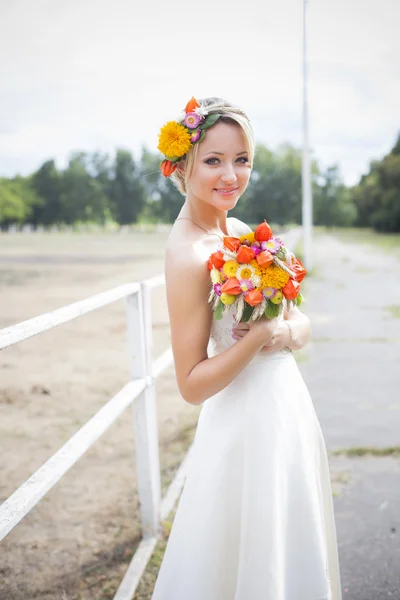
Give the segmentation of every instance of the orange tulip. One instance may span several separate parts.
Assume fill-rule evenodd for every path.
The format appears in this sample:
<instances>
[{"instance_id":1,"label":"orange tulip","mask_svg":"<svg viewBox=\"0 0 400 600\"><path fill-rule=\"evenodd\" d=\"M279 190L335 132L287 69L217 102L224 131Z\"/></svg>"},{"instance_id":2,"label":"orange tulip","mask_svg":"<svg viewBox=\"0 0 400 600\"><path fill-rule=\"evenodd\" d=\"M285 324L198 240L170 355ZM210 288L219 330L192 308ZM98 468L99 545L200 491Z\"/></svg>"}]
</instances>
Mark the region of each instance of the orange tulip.
<instances>
[{"instance_id":1,"label":"orange tulip","mask_svg":"<svg viewBox=\"0 0 400 600\"><path fill-rule=\"evenodd\" d=\"M237 253L236 258L237 262L242 263L248 263L252 260L254 259L255 254L254 250L249 247L245 245L241 245L238 250Z\"/></svg>"},{"instance_id":2,"label":"orange tulip","mask_svg":"<svg viewBox=\"0 0 400 600\"><path fill-rule=\"evenodd\" d=\"M260 252L256 257L257 262L260 267L266 268L273 262L274 258L272 254L267 250L263 250L265 251Z\"/></svg>"},{"instance_id":3,"label":"orange tulip","mask_svg":"<svg viewBox=\"0 0 400 600\"><path fill-rule=\"evenodd\" d=\"M245 295L244 296L244 300L251 306L255 306L261 303L263 299L263 296L261 291L260 290L252 289Z\"/></svg>"},{"instance_id":4,"label":"orange tulip","mask_svg":"<svg viewBox=\"0 0 400 600\"><path fill-rule=\"evenodd\" d=\"M210 259L211 264L215 266L215 268L220 269L225 263L224 259L223 258L223 253L220 251L218 251L211 254Z\"/></svg>"},{"instance_id":5,"label":"orange tulip","mask_svg":"<svg viewBox=\"0 0 400 600\"><path fill-rule=\"evenodd\" d=\"M294 265L291 266L291 269L296 272L295 280L300 283L304 278L307 273L307 271L300 260L300 259L296 258L295 261Z\"/></svg>"},{"instance_id":6,"label":"orange tulip","mask_svg":"<svg viewBox=\"0 0 400 600\"><path fill-rule=\"evenodd\" d=\"M300 282L299 284L296 280L290 279L289 280L285 286L281 290L283 294L287 300L291 300L295 299L298 295L300 290Z\"/></svg>"},{"instance_id":7,"label":"orange tulip","mask_svg":"<svg viewBox=\"0 0 400 600\"><path fill-rule=\"evenodd\" d=\"M194 97L192 96L191 100L187 103L185 110L186 113L193 112L195 108L200 107L200 105Z\"/></svg>"},{"instance_id":8,"label":"orange tulip","mask_svg":"<svg viewBox=\"0 0 400 600\"><path fill-rule=\"evenodd\" d=\"M272 236L272 230L270 226L268 224L264 218L264 222L257 226L254 233L255 239L259 242L264 241L268 241Z\"/></svg>"},{"instance_id":9,"label":"orange tulip","mask_svg":"<svg viewBox=\"0 0 400 600\"><path fill-rule=\"evenodd\" d=\"M238 279L234 277L230 277L221 287L221 292L225 292L228 294L234 295L238 295L242 293L242 292Z\"/></svg>"},{"instance_id":10,"label":"orange tulip","mask_svg":"<svg viewBox=\"0 0 400 600\"><path fill-rule=\"evenodd\" d=\"M227 236L223 238L223 240L224 244L227 249L233 252L236 252L239 248L241 244L241 243L240 239L236 237Z\"/></svg>"},{"instance_id":11,"label":"orange tulip","mask_svg":"<svg viewBox=\"0 0 400 600\"><path fill-rule=\"evenodd\" d=\"M165 178L166 177L167 177L173 173L177 167L176 163L174 164L170 161L166 159L162 162L160 169L161 167L161 171Z\"/></svg>"}]
</instances>

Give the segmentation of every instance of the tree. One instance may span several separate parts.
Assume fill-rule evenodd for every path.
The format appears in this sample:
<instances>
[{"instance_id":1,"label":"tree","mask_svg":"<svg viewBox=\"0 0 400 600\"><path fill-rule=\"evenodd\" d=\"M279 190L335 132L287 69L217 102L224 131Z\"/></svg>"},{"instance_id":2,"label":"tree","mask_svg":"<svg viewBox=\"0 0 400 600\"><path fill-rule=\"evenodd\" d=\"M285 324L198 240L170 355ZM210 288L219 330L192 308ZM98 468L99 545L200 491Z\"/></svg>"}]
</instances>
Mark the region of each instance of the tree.
<instances>
[{"instance_id":1,"label":"tree","mask_svg":"<svg viewBox=\"0 0 400 600\"><path fill-rule=\"evenodd\" d=\"M56 168L54 160L47 160L32 176L32 186L38 196L42 199L42 203L34 207L32 215L32 221L35 225L39 224L49 225L62 221L61 196L61 178L59 173Z\"/></svg>"},{"instance_id":2,"label":"tree","mask_svg":"<svg viewBox=\"0 0 400 600\"><path fill-rule=\"evenodd\" d=\"M25 178L18 176L10 180L4 179L0 179L0 226L6 227L11 224L21 224L28 221L32 222L31 218L34 208L40 205L41 200L37 195L31 185L30 178Z\"/></svg>"},{"instance_id":3,"label":"tree","mask_svg":"<svg viewBox=\"0 0 400 600\"><path fill-rule=\"evenodd\" d=\"M351 190L351 197L357 208L357 226L371 226L378 231L395 232L400 231L400 133L391 151L380 161L371 161L369 173L362 176L360 183Z\"/></svg>"},{"instance_id":4,"label":"tree","mask_svg":"<svg viewBox=\"0 0 400 600\"><path fill-rule=\"evenodd\" d=\"M73 223L77 221L86 221L90 220L103 224L110 216L109 203L101 184L98 180L90 176L86 169L88 158L87 153L79 152L71 155L67 169L63 172L61 180L61 191L60 199L62 220L66 223Z\"/></svg>"},{"instance_id":5,"label":"tree","mask_svg":"<svg viewBox=\"0 0 400 600\"><path fill-rule=\"evenodd\" d=\"M127 224L136 222L141 211L145 203L145 191L136 171L136 166L132 155L129 151L121 149L117 149L115 162L109 188L110 192L111 210L116 221L120 224Z\"/></svg>"},{"instance_id":6,"label":"tree","mask_svg":"<svg viewBox=\"0 0 400 600\"><path fill-rule=\"evenodd\" d=\"M349 226L353 224L356 217L356 210L349 191L343 183L341 179L338 165L334 165L327 168L321 176L322 181L320 186L315 186L313 194L313 222L315 225L336 226Z\"/></svg>"}]
</instances>

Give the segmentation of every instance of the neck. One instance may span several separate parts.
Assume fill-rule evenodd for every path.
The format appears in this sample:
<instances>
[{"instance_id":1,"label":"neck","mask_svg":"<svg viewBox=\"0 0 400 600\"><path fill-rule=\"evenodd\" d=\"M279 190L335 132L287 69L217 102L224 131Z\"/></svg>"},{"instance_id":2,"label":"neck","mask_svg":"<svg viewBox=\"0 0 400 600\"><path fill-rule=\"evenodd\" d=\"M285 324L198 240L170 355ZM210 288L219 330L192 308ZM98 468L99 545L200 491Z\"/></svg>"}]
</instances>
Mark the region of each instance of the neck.
<instances>
[{"instance_id":1,"label":"neck","mask_svg":"<svg viewBox=\"0 0 400 600\"><path fill-rule=\"evenodd\" d=\"M215 209L213 211L213 207L209 207L210 209L201 210L193 205L192 203L185 201L179 214L178 217L188 217L198 225L210 231L220 231L225 235L230 235L227 226L227 211L223 211Z\"/></svg>"}]
</instances>

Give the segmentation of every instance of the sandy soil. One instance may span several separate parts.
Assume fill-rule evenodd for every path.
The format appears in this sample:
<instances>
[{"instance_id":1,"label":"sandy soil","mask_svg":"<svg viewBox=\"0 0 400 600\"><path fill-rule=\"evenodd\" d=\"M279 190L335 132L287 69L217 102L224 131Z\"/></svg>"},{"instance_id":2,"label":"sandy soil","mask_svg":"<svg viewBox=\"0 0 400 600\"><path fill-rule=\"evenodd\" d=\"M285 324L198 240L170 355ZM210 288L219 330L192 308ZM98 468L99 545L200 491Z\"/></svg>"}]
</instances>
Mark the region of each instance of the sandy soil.
<instances>
[{"instance_id":1,"label":"sandy soil","mask_svg":"<svg viewBox=\"0 0 400 600\"><path fill-rule=\"evenodd\" d=\"M95 600L112 598L140 539L132 410L128 409L83 457L8 535L2 542L0 561L0 600L42 599ZM53 454L105 403L130 379L126 333L125 301L122 300L4 350L0 356L0 431L1 443L0 466L0 502L4 500ZM0 329L20 322L130 281L140 280L163 272L165 243L168 233L156 234L0 234ZM171 367L157 381L158 420L162 474L162 488L164 493L193 437L200 408L190 406L181 399L175 380L174 371ZM155 358L171 344L164 286L153 292L153 333Z\"/></svg>"}]
</instances>

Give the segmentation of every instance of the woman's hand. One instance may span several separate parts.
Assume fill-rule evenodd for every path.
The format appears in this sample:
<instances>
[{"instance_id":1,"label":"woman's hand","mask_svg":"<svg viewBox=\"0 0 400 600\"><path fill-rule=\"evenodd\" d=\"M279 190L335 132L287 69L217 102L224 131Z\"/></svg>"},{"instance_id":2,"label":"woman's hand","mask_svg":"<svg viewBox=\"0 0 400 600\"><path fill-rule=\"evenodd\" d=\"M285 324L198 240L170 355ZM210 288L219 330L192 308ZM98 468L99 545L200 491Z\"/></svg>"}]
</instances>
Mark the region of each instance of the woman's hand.
<instances>
[{"instance_id":1,"label":"woman's hand","mask_svg":"<svg viewBox=\"0 0 400 600\"><path fill-rule=\"evenodd\" d=\"M277 324L273 325L275 328L270 339L264 345L260 350L259 353L266 353L275 352L289 346L290 340L290 333L289 328L285 322L281 321ZM240 322L234 327L232 337L237 340L246 335L256 322ZM272 319L268 319L268 321L275 321L276 318Z\"/></svg>"},{"instance_id":2,"label":"woman's hand","mask_svg":"<svg viewBox=\"0 0 400 600\"><path fill-rule=\"evenodd\" d=\"M251 329L252 335L256 335L260 342L265 345L269 343L274 336L279 323L278 317L271 318L261 317L260 319L248 322L247 323L243 322L238 323L232 330L232 337L237 340L247 334Z\"/></svg>"},{"instance_id":3,"label":"woman's hand","mask_svg":"<svg viewBox=\"0 0 400 600\"><path fill-rule=\"evenodd\" d=\"M285 311L283 319L280 322L273 339L267 340L263 348L259 352L266 352L279 350L283 347L288 347L293 350L298 350L305 346L308 342L311 336L311 326L309 318L296 307L291 307L290 311ZM247 323L241 322L234 327L232 332L234 339L238 340L245 335L256 322ZM285 335L283 328L287 331L286 341L283 346L279 346L282 342L282 334ZM276 317L270 321L275 321ZM291 331L288 330L290 326Z\"/></svg>"}]
</instances>

